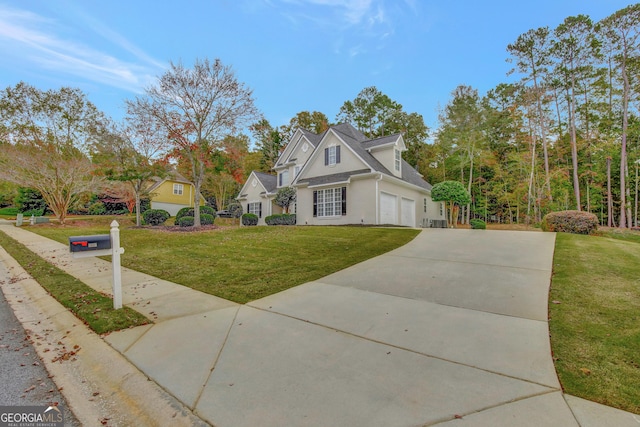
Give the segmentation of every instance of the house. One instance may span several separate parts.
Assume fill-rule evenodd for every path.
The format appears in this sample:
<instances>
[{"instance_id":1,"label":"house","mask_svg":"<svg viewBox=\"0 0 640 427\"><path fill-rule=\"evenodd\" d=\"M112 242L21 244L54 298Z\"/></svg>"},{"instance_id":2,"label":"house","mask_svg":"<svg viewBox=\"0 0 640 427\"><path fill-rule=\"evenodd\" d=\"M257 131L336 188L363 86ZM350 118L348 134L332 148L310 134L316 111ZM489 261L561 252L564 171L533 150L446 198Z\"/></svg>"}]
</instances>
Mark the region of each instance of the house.
<instances>
[{"instance_id":1,"label":"house","mask_svg":"<svg viewBox=\"0 0 640 427\"><path fill-rule=\"evenodd\" d=\"M274 167L275 175L252 172L238 197L245 211L258 214L263 225L265 216L282 211L273 202L279 188L293 186L297 192L296 205L290 210L297 214L297 225L385 224L415 227L430 227L434 220L444 220L444 205L431 200L431 187L413 167L403 160L401 154L406 148L401 133L374 139L369 139L349 124L338 124L319 135L303 130L296 130Z\"/></svg>"},{"instance_id":2,"label":"house","mask_svg":"<svg viewBox=\"0 0 640 427\"><path fill-rule=\"evenodd\" d=\"M148 189L151 201L151 209L160 209L168 211L171 216L175 216L179 210L185 207L194 207L193 197L195 189L194 185L180 174L174 171L169 174L165 179L155 178L153 183ZM200 195L200 206L205 205L205 199Z\"/></svg>"}]
</instances>

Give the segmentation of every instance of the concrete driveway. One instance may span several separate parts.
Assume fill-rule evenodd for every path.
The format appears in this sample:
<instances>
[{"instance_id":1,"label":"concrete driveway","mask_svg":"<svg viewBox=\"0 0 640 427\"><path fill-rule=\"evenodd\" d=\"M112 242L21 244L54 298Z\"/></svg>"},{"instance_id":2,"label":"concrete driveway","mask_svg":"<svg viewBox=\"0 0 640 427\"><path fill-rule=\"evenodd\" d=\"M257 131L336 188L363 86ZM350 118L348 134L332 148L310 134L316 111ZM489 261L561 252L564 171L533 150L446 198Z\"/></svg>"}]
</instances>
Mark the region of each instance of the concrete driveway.
<instances>
[{"instance_id":1,"label":"concrete driveway","mask_svg":"<svg viewBox=\"0 0 640 427\"><path fill-rule=\"evenodd\" d=\"M155 317L155 324L110 334L103 339L149 377L204 420L218 427L269 426L557 426L639 425L640 417L562 394L552 362L547 321L547 296L550 282L555 233L472 230L427 229L406 246L318 280L242 306L131 270L123 269L124 303ZM36 252L93 287L108 291L103 273L107 263L97 259L70 260L66 246L13 227L7 231Z\"/></svg>"}]
</instances>

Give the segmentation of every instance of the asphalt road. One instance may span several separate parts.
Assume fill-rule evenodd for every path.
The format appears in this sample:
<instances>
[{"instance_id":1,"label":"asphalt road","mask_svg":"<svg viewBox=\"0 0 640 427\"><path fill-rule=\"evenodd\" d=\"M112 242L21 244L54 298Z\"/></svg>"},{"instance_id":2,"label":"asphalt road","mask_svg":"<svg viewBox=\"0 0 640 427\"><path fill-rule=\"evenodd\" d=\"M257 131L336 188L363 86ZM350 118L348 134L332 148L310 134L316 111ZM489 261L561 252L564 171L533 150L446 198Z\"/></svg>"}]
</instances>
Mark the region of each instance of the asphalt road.
<instances>
[{"instance_id":1,"label":"asphalt road","mask_svg":"<svg viewBox=\"0 0 640 427\"><path fill-rule=\"evenodd\" d=\"M67 403L48 373L30 341L22 325L16 318L0 289L0 385L0 406L37 406L57 404L63 411L66 426L77 426L81 425L69 409Z\"/></svg>"}]
</instances>

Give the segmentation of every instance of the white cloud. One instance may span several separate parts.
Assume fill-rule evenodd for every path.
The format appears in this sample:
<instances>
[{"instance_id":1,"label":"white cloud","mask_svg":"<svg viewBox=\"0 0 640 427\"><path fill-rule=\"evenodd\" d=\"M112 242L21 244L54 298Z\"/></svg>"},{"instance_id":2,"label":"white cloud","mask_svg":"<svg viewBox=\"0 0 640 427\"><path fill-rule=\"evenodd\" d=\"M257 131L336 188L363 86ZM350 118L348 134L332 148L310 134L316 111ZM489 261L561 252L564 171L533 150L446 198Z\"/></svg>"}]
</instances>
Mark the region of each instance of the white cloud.
<instances>
[{"instance_id":1,"label":"white cloud","mask_svg":"<svg viewBox=\"0 0 640 427\"><path fill-rule=\"evenodd\" d=\"M70 30L55 21L25 10L15 9L0 5L0 51L15 58L21 62L28 62L22 66L33 68L34 65L49 71L81 77L88 80L139 93L161 69L162 65L145 54L119 35L103 26L95 25L92 28L105 39L135 56L136 62L124 61L112 55L95 49L81 42L61 36Z\"/></svg>"}]
</instances>

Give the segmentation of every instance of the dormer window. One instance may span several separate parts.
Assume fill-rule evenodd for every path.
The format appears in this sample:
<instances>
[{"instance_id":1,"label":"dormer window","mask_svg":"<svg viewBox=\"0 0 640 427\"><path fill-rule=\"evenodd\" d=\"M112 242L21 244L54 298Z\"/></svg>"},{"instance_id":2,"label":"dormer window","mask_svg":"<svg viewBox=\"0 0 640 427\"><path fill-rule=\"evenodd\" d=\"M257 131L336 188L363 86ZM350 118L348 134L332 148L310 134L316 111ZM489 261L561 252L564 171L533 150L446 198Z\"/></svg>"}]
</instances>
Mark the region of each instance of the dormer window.
<instances>
[{"instance_id":1,"label":"dormer window","mask_svg":"<svg viewBox=\"0 0 640 427\"><path fill-rule=\"evenodd\" d=\"M325 166L334 166L339 163L340 163L340 147L339 145L337 146L332 146L325 149Z\"/></svg>"},{"instance_id":2,"label":"dormer window","mask_svg":"<svg viewBox=\"0 0 640 427\"><path fill-rule=\"evenodd\" d=\"M399 150L395 149L395 170L399 172L401 167L401 153Z\"/></svg>"},{"instance_id":3,"label":"dormer window","mask_svg":"<svg viewBox=\"0 0 640 427\"><path fill-rule=\"evenodd\" d=\"M279 174L279 187L287 186L289 183L289 171L287 170L283 171Z\"/></svg>"}]
</instances>

